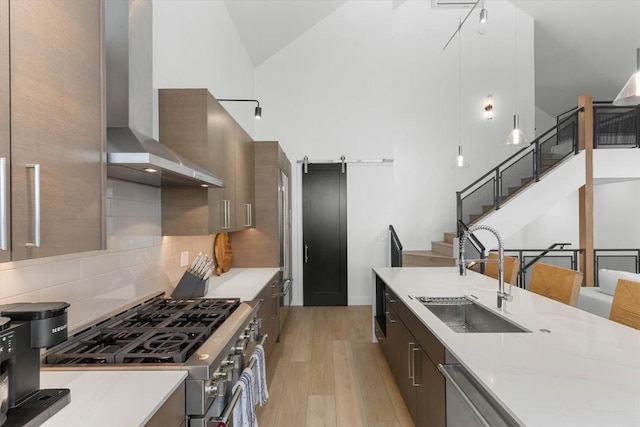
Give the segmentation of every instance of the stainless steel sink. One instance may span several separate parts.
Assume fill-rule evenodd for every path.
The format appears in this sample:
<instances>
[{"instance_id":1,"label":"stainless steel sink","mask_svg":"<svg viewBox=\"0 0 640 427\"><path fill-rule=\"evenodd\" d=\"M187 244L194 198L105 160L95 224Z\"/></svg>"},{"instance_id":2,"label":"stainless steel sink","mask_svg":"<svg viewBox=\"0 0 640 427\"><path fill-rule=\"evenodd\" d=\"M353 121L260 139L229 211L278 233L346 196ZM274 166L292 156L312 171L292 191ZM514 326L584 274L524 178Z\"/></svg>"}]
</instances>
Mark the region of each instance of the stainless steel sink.
<instances>
[{"instance_id":1,"label":"stainless steel sink","mask_svg":"<svg viewBox=\"0 0 640 427\"><path fill-rule=\"evenodd\" d=\"M418 297L418 300L428 309L455 332L462 333L501 333L530 332L530 331L483 307L467 297Z\"/></svg>"}]
</instances>

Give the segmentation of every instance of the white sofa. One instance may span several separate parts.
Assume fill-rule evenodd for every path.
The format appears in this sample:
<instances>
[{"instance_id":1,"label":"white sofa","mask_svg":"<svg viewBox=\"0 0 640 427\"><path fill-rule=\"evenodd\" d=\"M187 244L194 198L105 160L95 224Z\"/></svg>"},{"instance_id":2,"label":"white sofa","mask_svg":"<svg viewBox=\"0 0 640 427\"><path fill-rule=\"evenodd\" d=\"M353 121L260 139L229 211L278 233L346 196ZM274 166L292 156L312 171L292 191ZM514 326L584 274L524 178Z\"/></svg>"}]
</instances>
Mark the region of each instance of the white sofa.
<instances>
[{"instance_id":1,"label":"white sofa","mask_svg":"<svg viewBox=\"0 0 640 427\"><path fill-rule=\"evenodd\" d=\"M576 307L591 313L608 319L618 278L640 282L640 274L637 274L624 271L601 269L598 272L598 281L599 287L581 287Z\"/></svg>"}]
</instances>

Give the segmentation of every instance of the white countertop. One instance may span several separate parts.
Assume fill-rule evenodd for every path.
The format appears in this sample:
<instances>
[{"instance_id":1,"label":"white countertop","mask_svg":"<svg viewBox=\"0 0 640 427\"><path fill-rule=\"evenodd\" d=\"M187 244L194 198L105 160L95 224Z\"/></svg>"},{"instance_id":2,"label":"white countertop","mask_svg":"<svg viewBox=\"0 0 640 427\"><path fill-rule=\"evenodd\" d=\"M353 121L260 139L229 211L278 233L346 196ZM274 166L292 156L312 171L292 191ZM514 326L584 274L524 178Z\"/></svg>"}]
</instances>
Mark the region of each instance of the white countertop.
<instances>
[{"instance_id":1,"label":"white countertop","mask_svg":"<svg viewBox=\"0 0 640 427\"><path fill-rule=\"evenodd\" d=\"M187 371L67 371L41 371L41 388L70 388L71 402L44 423L43 427L118 427L141 426L145 424L185 379L187 375Z\"/></svg>"},{"instance_id":2,"label":"white countertop","mask_svg":"<svg viewBox=\"0 0 640 427\"><path fill-rule=\"evenodd\" d=\"M208 291L205 297L210 298L240 298L241 301L246 301L255 300L259 293L269 281L279 270L279 268L233 268L219 276L214 276L209 278Z\"/></svg>"},{"instance_id":3,"label":"white countertop","mask_svg":"<svg viewBox=\"0 0 640 427\"><path fill-rule=\"evenodd\" d=\"M640 426L640 331L591 314L516 287L512 289L513 301L506 304L506 310L502 312L496 308L497 280L471 271L464 277L459 276L455 267L442 267L430 268L412 267L408 268L374 268L376 272L472 375L523 425L548 427L597 426L601 427ZM476 296L481 304L533 332L531 333L455 333L418 301L407 296L461 296L471 294ZM549 329L551 333L543 333L540 329Z\"/></svg>"}]
</instances>

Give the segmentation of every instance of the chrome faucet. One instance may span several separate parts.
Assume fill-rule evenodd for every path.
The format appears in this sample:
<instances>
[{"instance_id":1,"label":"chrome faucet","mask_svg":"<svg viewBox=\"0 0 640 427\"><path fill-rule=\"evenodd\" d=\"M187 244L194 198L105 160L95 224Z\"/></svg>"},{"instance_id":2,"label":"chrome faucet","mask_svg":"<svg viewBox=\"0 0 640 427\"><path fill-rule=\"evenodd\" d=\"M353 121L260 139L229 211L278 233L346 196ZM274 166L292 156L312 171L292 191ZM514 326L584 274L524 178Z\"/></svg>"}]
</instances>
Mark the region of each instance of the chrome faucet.
<instances>
[{"instance_id":1,"label":"chrome faucet","mask_svg":"<svg viewBox=\"0 0 640 427\"><path fill-rule=\"evenodd\" d=\"M496 237L498 244L498 275L499 289L497 293L497 307L502 310L503 306L503 301L512 301L513 297L511 295L511 286L510 284L509 293L504 292L504 248L502 240L498 232L493 228L486 225L481 224L472 226L464 232L459 244L459 250L458 265L461 277L462 276L466 275L466 270L467 268L464 256L466 243L469 235L474 232L480 230L485 230L490 232ZM481 263L492 262L496 262L495 260L491 260L484 258L486 259L466 260L469 262L476 262Z\"/></svg>"}]
</instances>

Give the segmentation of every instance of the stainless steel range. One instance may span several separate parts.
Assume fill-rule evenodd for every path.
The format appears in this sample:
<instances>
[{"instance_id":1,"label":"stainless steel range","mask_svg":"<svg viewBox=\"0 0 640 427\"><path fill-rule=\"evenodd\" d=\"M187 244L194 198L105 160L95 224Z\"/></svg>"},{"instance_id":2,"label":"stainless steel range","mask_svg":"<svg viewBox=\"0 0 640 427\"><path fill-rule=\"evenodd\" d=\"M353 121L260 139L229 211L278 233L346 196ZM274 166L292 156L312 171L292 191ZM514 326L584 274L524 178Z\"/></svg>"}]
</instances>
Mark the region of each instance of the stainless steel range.
<instances>
[{"instance_id":1,"label":"stainless steel range","mask_svg":"<svg viewBox=\"0 0 640 427\"><path fill-rule=\"evenodd\" d=\"M211 426L232 426L232 421L229 416L233 405L238 400L231 393L232 386L244 368L248 345L266 337L260 337L261 319L256 318L259 302L242 302L238 299L169 299L158 296L72 336L68 340L46 352L43 359L43 369L179 369L188 371L185 387L185 405L186 425L190 427Z\"/></svg>"}]
</instances>

